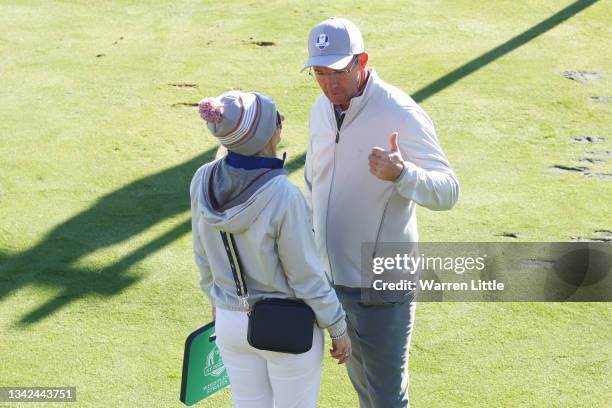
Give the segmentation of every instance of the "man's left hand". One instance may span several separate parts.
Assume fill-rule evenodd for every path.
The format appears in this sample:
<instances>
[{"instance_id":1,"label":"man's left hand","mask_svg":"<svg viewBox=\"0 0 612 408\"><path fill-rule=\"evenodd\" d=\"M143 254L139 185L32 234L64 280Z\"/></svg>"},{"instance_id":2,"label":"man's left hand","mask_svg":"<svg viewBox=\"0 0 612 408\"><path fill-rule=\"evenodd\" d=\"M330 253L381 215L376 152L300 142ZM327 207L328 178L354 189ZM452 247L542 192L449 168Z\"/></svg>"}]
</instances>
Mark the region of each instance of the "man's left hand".
<instances>
[{"instance_id":1,"label":"man's left hand","mask_svg":"<svg viewBox=\"0 0 612 408\"><path fill-rule=\"evenodd\" d=\"M379 147L374 147L368 158L370 171L373 175L382 180L391 181L395 181L400 175L404 167L404 163L398 144L398 132L391 133L390 142L390 150L386 150Z\"/></svg>"}]
</instances>

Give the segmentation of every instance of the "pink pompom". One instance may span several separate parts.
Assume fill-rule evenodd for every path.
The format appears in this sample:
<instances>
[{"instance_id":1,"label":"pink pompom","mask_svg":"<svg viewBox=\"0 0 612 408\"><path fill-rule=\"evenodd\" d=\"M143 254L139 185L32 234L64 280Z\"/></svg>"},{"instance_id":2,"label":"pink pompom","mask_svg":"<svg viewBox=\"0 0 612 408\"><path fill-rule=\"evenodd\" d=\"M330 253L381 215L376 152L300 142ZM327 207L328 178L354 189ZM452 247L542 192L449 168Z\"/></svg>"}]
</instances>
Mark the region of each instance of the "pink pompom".
<instances>
[{"instance_id":1,"label":"pink pompom","mask_svg":"<svg viewBox=\"0 0 612 408\"><path fill-rule=\"evenodd\" d=\"M215 123L221 122L223 115L223 105L214 98L208 97L203 99L198 103L199 111L201 117L208 122Z\"/></svg>"}]
</instances>

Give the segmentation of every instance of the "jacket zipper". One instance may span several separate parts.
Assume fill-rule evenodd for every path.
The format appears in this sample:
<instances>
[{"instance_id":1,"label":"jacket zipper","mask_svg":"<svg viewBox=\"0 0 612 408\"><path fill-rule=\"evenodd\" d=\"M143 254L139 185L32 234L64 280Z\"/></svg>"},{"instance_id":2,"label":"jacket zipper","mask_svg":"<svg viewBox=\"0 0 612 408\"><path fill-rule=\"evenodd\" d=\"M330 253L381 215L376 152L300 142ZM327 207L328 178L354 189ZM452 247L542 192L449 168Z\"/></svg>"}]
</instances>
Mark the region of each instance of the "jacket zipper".
<instances>
[{"instance_id":1,"label":"jacket zipper","mask_svg":"<svg viewBox=\"0 0 612 408\"><path fill-rule=\"evenodd\" d=\"M335 280L333 272L332 263L330 256L328 241L328 220L329 210L331 202L331 197L334 185L335 175L336 154L337 150L337 146L339 142L339 134L340 130L337 129L335 138L334 153L333 164L332 177L329 194L328 195L328 199L326 213L326 219L325 223L326 227L325 229L326 235L325 239L327 255L330 269L331 283L334 284Z\"/></svg>"},{"instance_id":2,"label":"jacket zipper","mask_svg":"<svg viewBox=\"0 0 612 408\"><path fill-rule=\"evenodd\" d=\"M387 201L384 208L378 227L372 255L372 259L373 258L375 257L379 241L382 230L382 225L383 227L384 220L388 206L391 200L392 195Z\"/></svg>"},{"instance_id":3,"label":"jacket zipper","mask_svg":"<svg viewBox=\"0 0 612 408\"><path fill-rule=\"evenodd\" d=\"M330 256L328 241L328 218L332 192L333 191L335 176L335 170L336 160L337 146L339 142L341 123L339 127L336 121L337 126L336 129L334 151L332 177L326 210L325 231L326 232L325 241L326 248L328 261L330 270L331 282L332 286L334 284L335 280L333 272L332 263ZM334 108L332 104L332 114L335 116Z\"/></svg>"}]
</instances>

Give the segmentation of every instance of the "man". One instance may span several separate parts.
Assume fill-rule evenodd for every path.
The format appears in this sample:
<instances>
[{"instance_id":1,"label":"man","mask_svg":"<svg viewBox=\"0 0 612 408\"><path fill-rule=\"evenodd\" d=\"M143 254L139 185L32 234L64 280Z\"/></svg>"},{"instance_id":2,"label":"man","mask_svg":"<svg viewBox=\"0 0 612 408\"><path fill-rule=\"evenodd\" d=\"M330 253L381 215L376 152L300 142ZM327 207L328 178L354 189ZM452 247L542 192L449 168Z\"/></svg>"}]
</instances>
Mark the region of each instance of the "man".
<instances>
[{"instance_id":1,"label":"man","mask_svg":"<svg viewBox=\"0 0 612 408\"><path fill-rule=\"evenodd\" d=\"M367 66L368 58L359 29L350 20L331 18L315 26L310 32L308 42L309 58L304 66L316 79L323 93L315 102L309 115L309 138L305 170L306 197L312 211L315 239L327 272L346 311L350 337L353 345L353 356L347 363L348 374L358 395L361 407L370 408L408 407L408 353L416 303L413 291L396 302L368 301L361 294L367 285L367 271L361 272L362 243L374 243L374 255L384 242L405 243L418 241L415 209L417 204L432 210L450 210L455 204L459 195L458 181L439 145L432 121L422 109L404 92L382 81L374 70Z\"/></svg>"}]
</instances>

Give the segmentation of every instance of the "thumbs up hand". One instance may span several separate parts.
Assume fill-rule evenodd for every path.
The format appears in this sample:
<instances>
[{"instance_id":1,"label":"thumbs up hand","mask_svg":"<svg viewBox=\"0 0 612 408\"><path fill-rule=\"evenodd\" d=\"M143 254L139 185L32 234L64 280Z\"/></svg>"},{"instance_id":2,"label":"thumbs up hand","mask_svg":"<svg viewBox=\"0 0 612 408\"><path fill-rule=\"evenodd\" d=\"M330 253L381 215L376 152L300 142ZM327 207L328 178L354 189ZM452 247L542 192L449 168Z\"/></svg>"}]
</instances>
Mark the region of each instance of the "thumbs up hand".
<instances>
[{"instance_id":1,"label":"thumbs up hand","mask_svg":"<svg viewBox=\"0 0 612 408\"><path fill-rule=\"evenodd\" d=\"M382 180L391 181L395 181L400 175L404 166L403 159L398 144L398 131L391 134L389 143L390 145L390 150L385 150L379 147L374 147L368 158L370 171L373 175Z\"/></svg>"}]
</instances>

